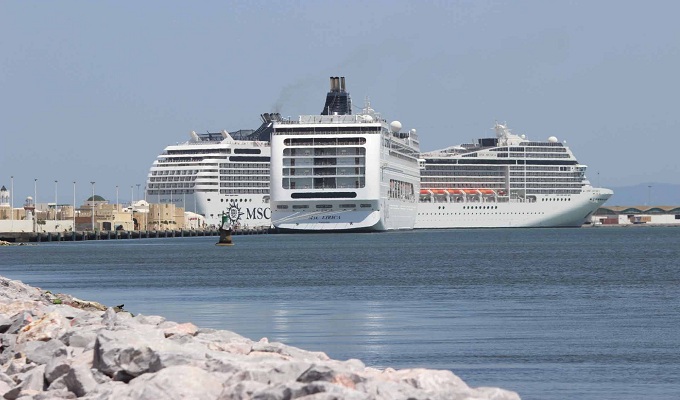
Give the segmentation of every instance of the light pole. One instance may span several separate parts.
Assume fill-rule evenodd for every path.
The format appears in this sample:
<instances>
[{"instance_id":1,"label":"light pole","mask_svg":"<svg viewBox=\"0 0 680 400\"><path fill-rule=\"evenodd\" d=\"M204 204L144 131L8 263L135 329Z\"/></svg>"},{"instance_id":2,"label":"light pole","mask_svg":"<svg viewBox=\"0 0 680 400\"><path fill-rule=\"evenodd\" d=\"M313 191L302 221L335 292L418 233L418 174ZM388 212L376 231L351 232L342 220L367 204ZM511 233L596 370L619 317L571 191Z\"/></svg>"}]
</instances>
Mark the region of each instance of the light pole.
<instances>
[{"instance_id":1,"label":"light pole","mask_svg":"<svg viewBox=\"0 0 680 400\"><path fill-rule=\"evenodd\" d=\"M91 215L92 225L92 230L94 233L95 229L95 182L91 181L92 188L91 207L91 211L92 217Z\"/></svg>"},{"instance_id":2,"label":"light pole","mask_svg":"<svg viewBox=\"0 0 680 400\"><path fill-rule=\"evenodd\" d=\"M11 198L11 231L13 231L13 223L14 217L13 219L14 209L14 196L13 185L14 179L13 181L13 176L11 176L11 186L10 190Z\"/></svg>"},{"instance_id":3,"label":"light pole","mask_svg":"<svg viewBox=\"0 0 680 400\"><path fill-rule=\"evenodd\" d=\"M137 196L139 200L140 198L139 192L140 186L140 184L136 184L137 188Z\"/></svg>"},{"instance_id":4,"label":"light pole","mask_svg":"<svg viewBox=\"0 0 680 400\"><path fill-rule=\"evenodd\" d=\"M120 186L116 185L116 210L118 213L119 209L119 205L118 207L119 201L119 187Z\"/></svg>"},{"instance_id":5,"label":"light pole","mask_svg":"<svg viewBox=\"0 0 680 400\"><path fill-rule=\"evenodd\" d=\"M131 185L131 200L130 204L131 216L132 225L132 229L133 231L135 227L134 220L134 185Z\"/></svg>"},{"instance_id":6,"label":"light pole","mask_svg":"<svg viewBox=\"0 0 680 400\"><path fill-rule=\"evenodd\" d=\"M73 227L72 229L73 237L74 242L76 238L76 181L73 181Z\"/></svg>"},{"instance_id":7,"label":"light pole","mask_svg":"<svg viewBox=\"0 0 680 400\"><path fill-rule=\"evenodd\" d=\"M38 178L35 178L34 181L34 204L33 202L34 207L33 212L34 212L33 221L34 219L33 225L34 223L34 231L37 232L37 182Z\"/></svg>"},{"instance_id":8,"label":"light pole","mask_svg":"<svg viewBox=\"0 0 680 400\"><path fill-rule=\"evenodd\" d=\"M57 194L58 182L59 181L55 180L55 204L54 219L56 222L57 218L57 208L58 198Z\"/></svg>"},{"instance_id":9,"label":"light pole","mask_svg":"<svg viewBox=\"0 0 680 400\"><path fill-rule=\"evenodd\" d=\"M648 185L648 206L651 206L651 191L652 185Z\"/></svg>"}]
</instances>

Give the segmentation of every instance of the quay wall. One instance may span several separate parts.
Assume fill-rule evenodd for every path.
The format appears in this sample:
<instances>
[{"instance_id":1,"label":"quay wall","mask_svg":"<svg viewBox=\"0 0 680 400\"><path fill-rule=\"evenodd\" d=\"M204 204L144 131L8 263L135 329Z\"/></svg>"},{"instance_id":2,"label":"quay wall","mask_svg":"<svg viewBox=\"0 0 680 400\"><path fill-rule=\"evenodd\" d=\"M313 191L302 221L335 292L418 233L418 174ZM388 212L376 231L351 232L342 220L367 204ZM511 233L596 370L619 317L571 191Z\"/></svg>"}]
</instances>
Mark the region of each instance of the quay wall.
<instances>
[{"instance_id":1,"label":"quay wall","mask_svg":"<svg viewBox=\"0 0 680 400\"><path fill-rule=\"evenodd\" d=\"M220 236L219 229L194 229L192 230L148 230L126 231L121 230L113 231L87 231L65 232L0 232L0 240L12 243L47 242L84 241L91 240L117 240L136 239L159 238L193 237L202 236ZM236 229L232 231L232 235L252 235L276 233L276 229L261 227L256 228L246 228Z\"/></svg>"}]
</instances>

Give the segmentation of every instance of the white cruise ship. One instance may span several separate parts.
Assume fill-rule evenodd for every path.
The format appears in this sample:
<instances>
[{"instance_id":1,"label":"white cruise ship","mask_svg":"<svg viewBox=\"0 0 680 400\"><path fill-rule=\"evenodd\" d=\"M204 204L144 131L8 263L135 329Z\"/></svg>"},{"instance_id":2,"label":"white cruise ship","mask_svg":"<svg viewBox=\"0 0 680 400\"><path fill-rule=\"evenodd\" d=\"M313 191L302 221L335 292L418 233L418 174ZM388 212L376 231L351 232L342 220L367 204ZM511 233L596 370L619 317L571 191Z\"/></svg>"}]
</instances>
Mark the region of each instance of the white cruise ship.
<instances>
[{"instance_id":1,"label":"white cruise ship","mask_svg":"<svg viewBox=\"0 0 680 400\"><path fill-rule=\"evenodd\" d=\"M344 77L330 77L331 86L321 115L302 115L296 120L282 120L275 122L272 137L271 178L272 224L283 231L377 231L414 228L419 188L419 144L415 130L403 133L399 121L387 122L367 104L359 114L353 115L350 96L346 90Z\"/></svg>"},{"instance_id":2,"label":"white cruise ship","mask_svg":"<svg viewBox=\"0 0 680 400\"><path fill-rule=\"evenodd\" d=\"M495 127L496 137L479 139L477 143L460 145L421 154L421 187L415 228L483 228L506 227L578 227L589 222L591 215L613 195L612 190L592 187L585 176L586 166L579 163L566 145L553 136L544 141L531 141L524 136L514 134L504 125L496 123Z\"/></svg>"},{"instance_id":3,"label":"white cruise ship","mask_svg":"<svg viewBox=\"0 0 680 400\"><path fill-rule=\"evenodd\" d=\"M192 131L190 140L184 143L167 146L154 162L148 174L146 186L146 194L148 202L165 204L172 203L188 211L203 215L208 225L220 226L222 213L228 213L231 223L238 227L271 227L271 212L269 198L270 146L269 142L274 122L280 119L280 115L266 113L261 116L264 123L256 130L241 130L230 133L226 132L198 134Z\"/></svg>"}]
</instances>

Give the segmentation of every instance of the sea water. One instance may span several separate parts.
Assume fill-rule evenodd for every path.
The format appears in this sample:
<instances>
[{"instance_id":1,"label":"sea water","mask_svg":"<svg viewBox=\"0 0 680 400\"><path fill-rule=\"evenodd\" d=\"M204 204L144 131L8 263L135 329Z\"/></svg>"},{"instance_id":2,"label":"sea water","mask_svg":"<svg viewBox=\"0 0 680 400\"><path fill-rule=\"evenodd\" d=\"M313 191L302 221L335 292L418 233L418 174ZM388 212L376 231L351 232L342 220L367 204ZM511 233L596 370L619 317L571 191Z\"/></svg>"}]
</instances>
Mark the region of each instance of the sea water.
<instances>
[{"instance_id":1,"label":"sea water","mask_svg":"<svg viewBox=\"0 0 680 400\"><path fill-rule=\"evenodd\" d=\"M640 227L622 228L595 227L578 229L511 229L407 231L372 234L307 234L234 236L235 247L215 246L216 237L174 238L48 243L0 248L0 274L48 290L124 308L136 314L161 315L175 321L234 331L256 341L263 337L309 350L322 351L337 359L357 358L374 367L449 369L473 386L496 386L517 391L523 399L680 399L680 229Z\"/></svg>"}]
</instances>

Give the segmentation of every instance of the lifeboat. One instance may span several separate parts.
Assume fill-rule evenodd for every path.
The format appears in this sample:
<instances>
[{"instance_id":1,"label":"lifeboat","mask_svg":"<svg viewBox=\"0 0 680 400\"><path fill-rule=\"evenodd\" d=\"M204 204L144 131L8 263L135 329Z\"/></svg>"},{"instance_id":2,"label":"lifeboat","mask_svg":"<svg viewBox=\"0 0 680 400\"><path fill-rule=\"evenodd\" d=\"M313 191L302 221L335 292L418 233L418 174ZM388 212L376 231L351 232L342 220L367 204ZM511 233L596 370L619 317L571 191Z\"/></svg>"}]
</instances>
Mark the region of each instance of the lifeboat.
<instances>
[{"instance_id":1,"label":"lifeboat","mask_svg":"<svg viewBox=\"0 0 680 400\"><path fill-rule=\"evenodd\" d=\"M460 195L464 193L462 190L458 189L446 189L447 192L452 195Z\"/></svg>"},{"instance_id":2,"label":"lifeboat","mask_svg":"<svg viewBox=\"0 0 680 400\"><path fill-rule=\"evenodd\" d=\"M431 191L433 194L440 195L446 195L449 193L444 189L431 189Z\"/></svg>"},{"instance_id":3,"label":"lifeboat","mask_svg":"<svg viewBox=\"0 0 680 400\"><path fill-rule=\"evenodd\" d=\"M432 193L427 189L420 189L420 195L428 195Z\"/></svg>"},{"instance_id":4,"label":"lifeboat","mask_svg":"<svg viewBox=\"0 0 680 400\"><path fill-rule=\"evenodd\" d=\"M476 189L463 189L463 191L465 194L472 195L476 195L480 194L478 190Z\"/></svg>"},{"instance_id":5,"label":"lifeboat","mask_svg":"<svg viewBox=\"0 0 680 400\"><path fill-rule=\"evenodd\" d=\"M493 190L489 189L478 189L478 191L484 195L494 195L497 193Z\"/></svg>"}]
</instances>

